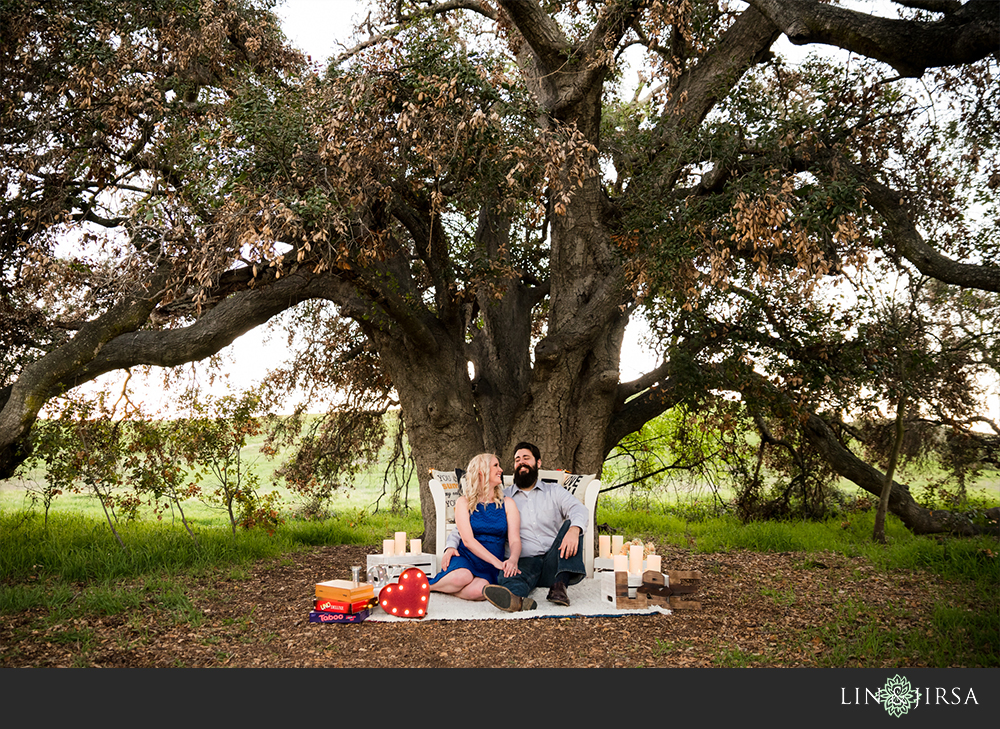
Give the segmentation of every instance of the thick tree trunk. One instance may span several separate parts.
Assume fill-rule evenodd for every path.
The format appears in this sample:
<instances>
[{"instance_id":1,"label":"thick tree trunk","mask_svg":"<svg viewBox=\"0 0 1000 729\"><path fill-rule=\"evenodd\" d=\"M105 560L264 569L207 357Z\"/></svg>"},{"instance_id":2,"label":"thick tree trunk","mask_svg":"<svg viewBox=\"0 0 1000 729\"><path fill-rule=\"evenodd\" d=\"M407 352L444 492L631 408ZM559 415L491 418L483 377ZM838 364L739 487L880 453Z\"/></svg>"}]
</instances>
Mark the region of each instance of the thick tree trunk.
<instances>
[{"instance_id":1,"label":"thick tree trunk","mask_svg":"<svg viewBox=\"0 0 1000 729\"><path fill-rule=\"evenodd\" d=\"M544 466L580 473L599 473L607 451L607 432L618 401L620 353L628 317L621 309L624 297L613 289L613 283L619 274L612 272L600 281L591 276L553 286L553 310L548 335L536 347L532 381L517 413L511 439L533 441L540 447ZM556 317L556 304L560 297L590 300L586 317L580 316L560 322Z\"/></svg>"},{"instance_id":2,"label":"thick tree trunk","mask_svg":"<svg viewBox=\"0 0 1000 729\"><path fill-rule=\"evenodd\" d=\"M420 484L420 501L425 530L423 537L425 544L433 545L436 537L434 504L427 486L431 469L448 470L465 467L472 456L484 451L483 434L473 395L464 344L441 330L435 330L436 349L418 346L396 332L368 331L369 337L374 344L399 396L401 412Z\"/></svg>"},{"instance_id":3,"label":"thick tree trunk","mask_svg":"<svg viewBox=\"0 0 1000 729\"><path fill-rule=\"evenodd\" d=\"M515 427L515 416L531 379L532 367L530 357L534 309L550 291L548 283L528 282L529 276L517 275L505 282L498 282L497 288L486 287L478 291L476 301L482 325L475 334L469 347L469 357L474 367L473 388L484 431L484 450L496 453L507 470L511 467L511 436ZM510 249L509 232L510 221L495 214L491 203L483 207L477 232L477 245L491 260L509 262Z\"/></svg>"},{"instance_id":4,"label":"thick tree trunk","mask_svg":"<svg viewBox=\"0 0 1000 729\"><path fill-rule=\"evenodd\" d=\"M572 199L565 213L553 223L553 274L547 334L535 347L532 380L516 416L512 438L534 441L540 447L545 467L599 474L606 453L606 435L617 401L621 349L628 320L627 308L628 296L622 283L623 275L612 258L610 238L601 219L601 192L597 184L588 182Z\"/></svg>"},{"instance_id":5,"label":"thick tree trunk","mask_svg":"<svg viewBox=\"0 0 1000 729\"><path fill-rule=\"evenodd\" d=\"M528 397L517 418L512 440L528 440L537 444L541 450L544 466L580 473L599 473L606 454L607 432L617 400L619 349L625 326L625 321L605 326L599 333L598 341L559 351L546 362L536 362L536 372Z\"/></svg>"},{"instance_id":6,"label":"thick tree trunk","mask_svg":"<svg viewBox=\"0 0 1000 729\"><path fill-rule=\"evenodd\" d=\"M607 224L608 203L601 183L598 154L602 108L603 72L594 72L585 61L576 68L569 63L538 86L543 107L556 110L555 116L580 136L566 145L566 158L552 205L555 211L551 225L551 285L546 335L535 346L532 378L516 414L510 447L518 440L530 440L540 447L544 467L599 474L606 454L607 432L617 405L620 357L631 299ZM542 70L547 62L543 51L537 60ZM570 194L568 199L559 197L564 190ZM581 139L593 146L585 150ZM589 178L581 169L593 172Z\"/></svg>"}]
</instances>

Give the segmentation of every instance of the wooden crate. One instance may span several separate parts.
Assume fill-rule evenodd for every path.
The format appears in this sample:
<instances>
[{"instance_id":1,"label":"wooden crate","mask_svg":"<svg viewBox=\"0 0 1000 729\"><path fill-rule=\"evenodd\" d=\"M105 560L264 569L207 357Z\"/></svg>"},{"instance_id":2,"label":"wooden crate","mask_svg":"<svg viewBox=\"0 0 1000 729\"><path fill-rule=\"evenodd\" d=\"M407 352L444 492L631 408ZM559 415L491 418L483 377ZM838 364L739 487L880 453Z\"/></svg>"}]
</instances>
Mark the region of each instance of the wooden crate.
<instances>
[{"instance_id":1,"label":"wooden crate","mask_svg":"<svg viewBox=\"0 0 1000 729\"><path fill-rule=\"evenodd\" d=\"M600 557L594 559L594 573L607 572L614 572L614 558L598 558ZM642 564L643 568L643 572L647 571L648 560L644 558Z\"/></svg>"},{"instance_id":2,"label":"wooden crate","mask_svg":"<svg viewBox=\"0 0 1000 729\"><path fill-rule=\"evenodd\" d=\"M416 567L432 578L437 572L437 555L427 553L413 554L409 554L387 556L379 554L368 554L366 561L366 569L381 564L387 567L390 580L396 580L407 567Z\"/></svg>"},{"instance_id":3,"label":"wooden crate","mask_svg":"<svg viewBox=\"0 0 1000 729\"><path fill-rule=\"evenodd\" d=\"M614 572L614 588L615 604L618 609L643 609L653 605L669 609L701 609L700 601L683 598L698 592L701 588L702 574L698 571L685 571L671 570L664 573L648 571L643 574L641 586L633 587L634 596L630 596L628 572Z\"/></svg>"}]
</instances>

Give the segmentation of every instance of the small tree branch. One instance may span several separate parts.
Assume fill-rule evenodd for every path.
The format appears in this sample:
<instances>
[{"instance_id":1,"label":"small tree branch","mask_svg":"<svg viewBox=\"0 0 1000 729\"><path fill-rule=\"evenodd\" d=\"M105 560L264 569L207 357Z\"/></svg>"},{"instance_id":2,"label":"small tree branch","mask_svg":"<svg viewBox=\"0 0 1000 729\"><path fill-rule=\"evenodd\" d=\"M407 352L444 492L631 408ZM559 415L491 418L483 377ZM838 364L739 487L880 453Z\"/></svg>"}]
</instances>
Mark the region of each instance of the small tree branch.
<instances>
[{"instance_id":1,"label":"small tree branch","mask_svg":"<svg viewBox=\"0 0 1000 729\"><path fill-rule=\"evenodd\" d=\"M949 284L1000 293L1000 267L958 262L946 257L926 242L909 216L904 195L876 181L868 175L864 181L868 192L867 199L883 218L887 227L887 238L900 255L912 263L923 274Z\"/></svg>"}]
</instances>

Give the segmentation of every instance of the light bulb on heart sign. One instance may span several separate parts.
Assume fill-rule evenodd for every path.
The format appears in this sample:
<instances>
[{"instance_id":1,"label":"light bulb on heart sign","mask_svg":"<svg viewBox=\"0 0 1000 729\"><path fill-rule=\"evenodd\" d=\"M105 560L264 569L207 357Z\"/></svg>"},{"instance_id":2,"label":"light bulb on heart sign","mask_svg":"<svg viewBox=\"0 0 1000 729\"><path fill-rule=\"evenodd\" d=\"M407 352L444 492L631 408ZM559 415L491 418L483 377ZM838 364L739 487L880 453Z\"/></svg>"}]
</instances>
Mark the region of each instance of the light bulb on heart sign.
<instances>
[{"instance_id":1,"label":"light bulb on heart sign","mask_svg":"<svg viewBox=\"0 0 1000 729\"><path fill-rule=\"evenodd\" d=\"M401 573L397 582L384 586L379 593L379 605L387 614L407 618L421 618L426 615L429 602L429 585L426 574L418 568L412 566Z\"/></svg>"}]
</instances>

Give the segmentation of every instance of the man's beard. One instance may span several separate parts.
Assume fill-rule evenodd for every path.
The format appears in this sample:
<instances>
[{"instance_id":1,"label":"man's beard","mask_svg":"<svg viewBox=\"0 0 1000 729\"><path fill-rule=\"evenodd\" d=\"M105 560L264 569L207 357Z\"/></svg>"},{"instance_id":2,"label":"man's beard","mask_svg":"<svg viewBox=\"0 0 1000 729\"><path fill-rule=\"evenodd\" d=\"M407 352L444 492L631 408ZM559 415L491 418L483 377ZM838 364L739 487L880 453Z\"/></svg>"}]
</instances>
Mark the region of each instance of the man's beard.
<instances>
[{"instance_id":1,"label":"man's beard","mask_svg":"<svg viewBox=\"0 0 1000 729\"><path fill-rule=\"evenodd\" d=\"M515 486L522 489L531 487L537 479L538 474L538 470L536 466L523 465L516 467L513 476L513 482Z\"/></svg>"}]
</instances>

